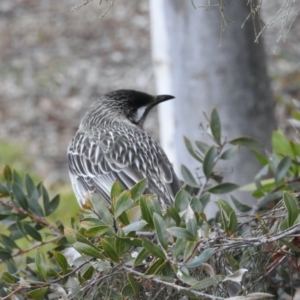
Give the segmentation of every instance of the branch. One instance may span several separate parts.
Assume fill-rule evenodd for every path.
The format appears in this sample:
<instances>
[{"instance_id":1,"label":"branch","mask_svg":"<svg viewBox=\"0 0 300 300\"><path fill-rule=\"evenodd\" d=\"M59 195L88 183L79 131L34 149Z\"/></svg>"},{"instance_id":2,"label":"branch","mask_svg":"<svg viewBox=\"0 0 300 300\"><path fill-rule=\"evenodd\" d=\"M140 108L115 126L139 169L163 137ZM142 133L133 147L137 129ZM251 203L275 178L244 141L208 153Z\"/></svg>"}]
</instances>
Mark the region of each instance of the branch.
<instances>
[{"instance_id":1,"label":"branch","mask_svg":"<svg viewBox=\"0 0 300 300\"><path fill-rule=\"evenodd\" d=\"M215 296L193 290L192 290L189 288L177 285L173 283L167 282L164 281L158 278L152 277L151 280L153 280L153 281L173 288L176 290L180 291L185 291L191 293L192 293L196 296L205 297L209 299L220 300L226 299L224 298ZM122 266L123 269L129 273L142 277L146 276L144 274L129 268L125 266Z\"/></svg>"},{"instance_id":2,"label":"branch","mask_svg":"<svg viewBox=\"0 0 300 300\"><path fill-rule=\"evenodd\" d=\"M54 226L45 219L37 216L14 205L0 200L0 204L6 207L8 207L20 214L27 216L33 220L51 229L56 232L60 233L61 235L61 231L58 228Z\"/></svg>"},{"instance_id":3,"label":"branch","mask_svg":"<svg viewBox=\"0 0 300 300\"><path fill-rule=\"evenodd\" d=\"M251 246L251 247L256 246L260 246L265 244L274 242L283 238L287 236L289 236L299 231L300 231L300 224L297 224L285 230L275 234L272 236L266 235L258 237L252 238L230 238L218 237L219 240L222 240L223 244L216 244L213 246L220 249L215 250L217 251L221 251L226 250L232 248L245 248Z\"/></svg>"}]
</instances>

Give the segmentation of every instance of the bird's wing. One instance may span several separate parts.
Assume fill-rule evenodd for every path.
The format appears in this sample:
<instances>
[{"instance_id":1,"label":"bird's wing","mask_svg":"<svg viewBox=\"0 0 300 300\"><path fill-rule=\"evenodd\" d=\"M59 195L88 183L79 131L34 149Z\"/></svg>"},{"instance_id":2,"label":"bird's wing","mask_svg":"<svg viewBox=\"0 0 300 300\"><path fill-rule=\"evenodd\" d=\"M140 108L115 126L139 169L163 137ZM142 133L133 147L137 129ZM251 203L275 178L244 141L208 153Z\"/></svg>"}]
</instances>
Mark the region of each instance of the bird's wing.
<instances>
[{"instance_id":1,"label":"bird's wing","mask_svg":"<svg viewBox=\"0 0 300 300\"><path fill-rule=\"evenodd\" d=\"M120 181L124 187L128 189L144 178L148 179L146 192L156 194L161 201L169 204L172 200L180 187L179 182L166 156L163 151L159 146L148 134L141 130L136 135L136 132L126 132L126 136L121 132L118 134L109 131L101 132L98 130L89 135L84 132L78 131L71 143L68 150L68 158L70 175L74 190L78 201L81 205L85 203L85 199L88 192L97 193L103 196L108 203L110 203L110 191L113 184L116 180Z\"/></svg>"}]
</instances>

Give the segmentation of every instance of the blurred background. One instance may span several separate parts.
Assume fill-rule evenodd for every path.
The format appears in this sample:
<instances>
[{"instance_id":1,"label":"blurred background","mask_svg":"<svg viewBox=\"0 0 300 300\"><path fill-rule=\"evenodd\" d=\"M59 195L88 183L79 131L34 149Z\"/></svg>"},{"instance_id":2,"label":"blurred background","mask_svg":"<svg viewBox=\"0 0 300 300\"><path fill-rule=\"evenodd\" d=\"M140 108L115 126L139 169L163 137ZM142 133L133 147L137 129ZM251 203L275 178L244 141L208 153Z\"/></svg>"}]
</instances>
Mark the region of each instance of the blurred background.
<instances>
[{"instance_id":1,"label":"blurred background","mask_svg":"<svg viewBox=\"0 0 300 300\"><path fill-rule=\"evenodd\" d=\"M0 0L0 165L8 164L13 168L33 174L36 178L43 179L47 186L60 183L70 191L67 169L66 151L69 142L76 130L83 114L89 105L102 94L116 89L125 88L140 90L155 94L155 87L151 55L149 5L148 1L116 1L103 18L98 18L110 7L110 2L105 1L99 6L96 0L76 11L71 12L72 7L82 4L80 0ZM289 127L286 121L291 112L292 99L300 99L300 20L297 9L293 8L288 22L277 21L263 33L267 58L268 70L276 104L276 115L278 126L289 134ZM262 18L265 23L272 22L283 1L265 0L262 4ZM151 134L158 138L158 129L155 110L150 116L147 127Z\"/></svg>"}]
</instances>

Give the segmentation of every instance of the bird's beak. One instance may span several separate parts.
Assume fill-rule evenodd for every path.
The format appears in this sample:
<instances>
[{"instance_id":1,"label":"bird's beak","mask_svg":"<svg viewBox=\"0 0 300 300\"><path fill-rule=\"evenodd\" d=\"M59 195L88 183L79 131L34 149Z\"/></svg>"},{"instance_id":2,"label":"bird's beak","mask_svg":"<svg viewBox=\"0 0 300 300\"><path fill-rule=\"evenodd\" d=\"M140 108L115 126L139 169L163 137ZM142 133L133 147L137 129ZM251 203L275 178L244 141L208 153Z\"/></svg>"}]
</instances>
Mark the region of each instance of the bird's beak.
<instances>
[{"instance_id":1,"label":"bird's beak","mask_svg":"<svg viewBox=\"0 0 300 300\"><path fill-rule=\"evenodd\" d=\"M159 95L155 97L154 96L154 101L147 107L147 111L149 111L155 106L162 102L175 98L174 96L170 95Z\"/></svg>"},{"instance_id":2,"label":"bird's beak","mask_svg":"<svg viewBox=\"0 0 300 300\"><path fill-rule=\"evenodd\" d=\"M174 96L170 95L159 95L155 97L155 101L153 106L154 106L162 102L175 98Z\"/></svg>"},{"instance_id":3,"label":"bird's beak","mask_svg":"<svg viewBox=\"0 0 300 300\"><path fill-rule=\"evenodd\" d=\"M142 127L146 117L151 109L158 104L165 101L175 98L174 96L168 95L157 95L159 96L155 96L153 102L152 102L147 106L143 116L142 117L139 121L139 125Z\"/></svg>"}]
</instances>

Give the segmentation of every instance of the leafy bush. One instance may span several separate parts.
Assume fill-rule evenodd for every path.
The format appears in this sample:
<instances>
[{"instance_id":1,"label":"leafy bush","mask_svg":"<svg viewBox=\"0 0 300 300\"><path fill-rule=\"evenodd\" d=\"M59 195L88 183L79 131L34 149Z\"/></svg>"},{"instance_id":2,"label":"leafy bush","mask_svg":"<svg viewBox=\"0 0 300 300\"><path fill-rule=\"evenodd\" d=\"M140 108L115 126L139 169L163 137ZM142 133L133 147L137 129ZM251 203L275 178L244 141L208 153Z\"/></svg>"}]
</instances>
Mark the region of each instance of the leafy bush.
<instances>
[{"instance_id":1,"label":"leafy bush","mask_svg":"<svg viewBox=\"0 0 300 300\"><path fill-rule=\"evenodd\" d=\"M188 151L202 166L203 178L197 178L183 165L182 174L185 181L184 188L178 192L173 205L163 211L154 195L143 195L147 183L145 178L129 190L125 190L119 182L115 182L111 190L111 208L107 207L105 201L98 195L90 195L78 227L73 224L72 228L65 228L62 220L52 224L48 217L59 208L59 195L50 200L47 190L41 182L37 186L27 174L24 179L6 166L3 170L3 180L0 186L0 219L1 223L0 256L3 271L0 283L0 296L4 299L115 299L204 299L265 299L273 296L294 295L299 268L298 260L300 241L298 236L300 227L298 195L300 145L292 141L288 141L280 131L275 132L273 138L274 152L265 157L256 150L251 150L263 166L253 183L241 189L250 190L257 199L256 207L249 207L231 195L233 206L221 199L216 200L220 213L212 220L208 220L204 210L212 195L229 193L238 188L235 183L222 182L222 177L214 171L217 161L232 158L241 146L256 148L257 144L252 138L242 137L230 141L222 140L221 125L217 112L214 108L208 120L213 144L209 145L199 141L192 142L185 138Z\"/></svg>"}]
</instances>

